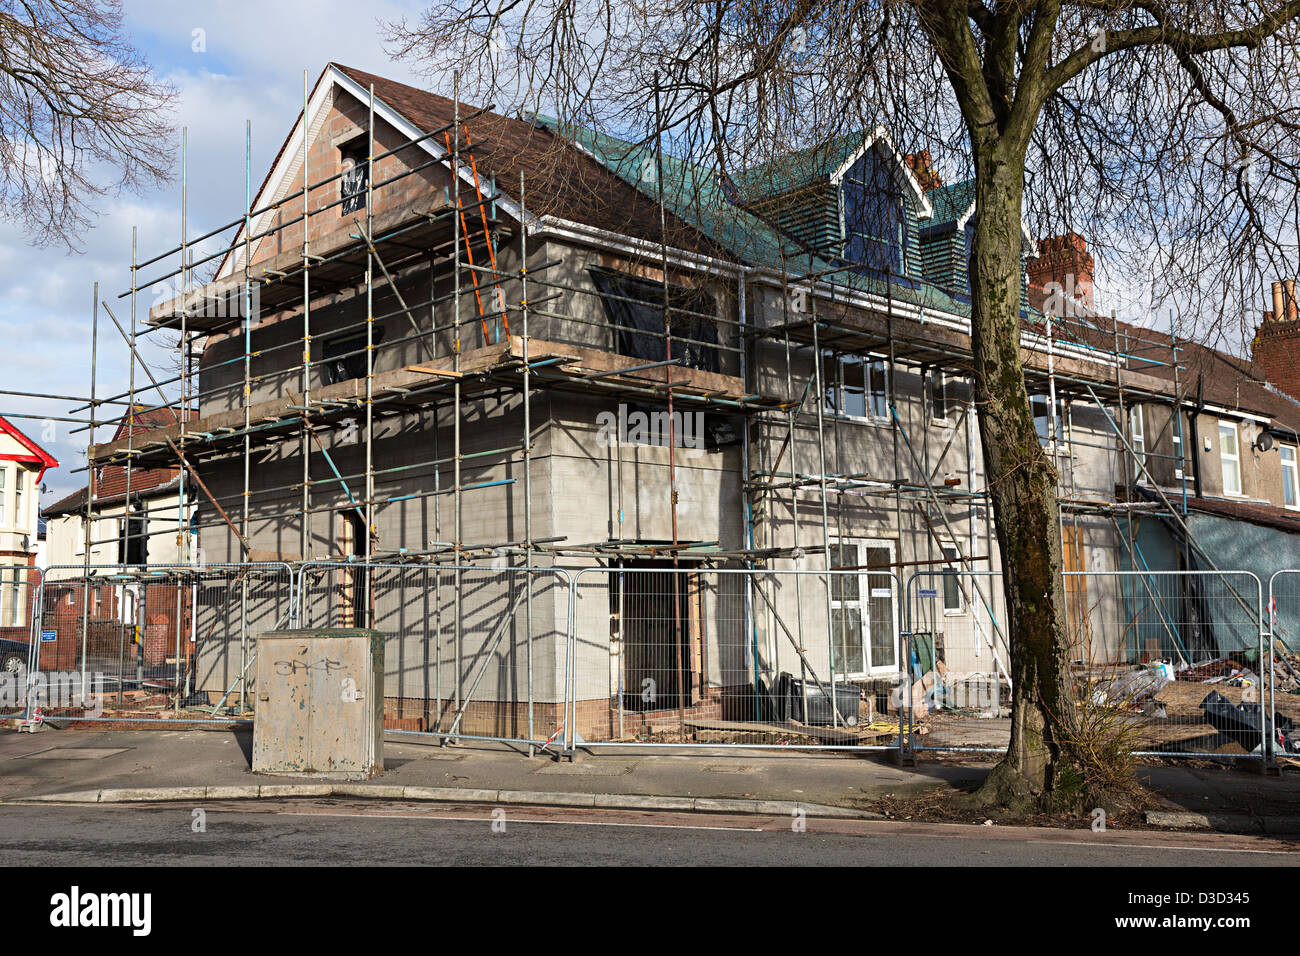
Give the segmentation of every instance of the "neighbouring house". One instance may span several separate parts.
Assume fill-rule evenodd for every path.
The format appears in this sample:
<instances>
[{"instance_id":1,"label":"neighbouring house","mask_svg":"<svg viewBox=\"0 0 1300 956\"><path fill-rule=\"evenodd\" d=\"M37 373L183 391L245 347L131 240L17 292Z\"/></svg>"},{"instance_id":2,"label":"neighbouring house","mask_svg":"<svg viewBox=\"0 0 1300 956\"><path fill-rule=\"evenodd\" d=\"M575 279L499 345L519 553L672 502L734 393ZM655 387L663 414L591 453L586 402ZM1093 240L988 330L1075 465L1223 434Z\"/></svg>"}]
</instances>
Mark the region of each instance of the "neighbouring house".
<instances>
[{"instance_id":1,"label":"neighbouring house","mask_svg":"<svg viewBox=\"0 0 1300 956\"><path fill-rule=\"evenodd\" d=\"M149 324L200 338L198 410L185 422L155 418L145 436L119 434L91 450L96 469L159 475L147 498L116 501L96 561L138 558L130 522L177 501L174 443L182 440L204 490L190 521L210 562L279 561L303 564L301 624L372 625L387 634L387 710L422 727L517 737L561 724L567 685L574 688L576 730L588 741L672 731L682 721L765 719L784 674L858 685L877 700L908 671L903 634L921 636L952 670L1005 679L1008 648L998 546L976 420L966 265L975 206L970 182L945 185L925 153L901 154L884 129L866 130L726 176L628 142L538 117L504 117L334 63L321 74L254 200L250 223L207 286L149 309ZM1171 473L1134 469L1135 456L1154 463L1174 439L1155 409L1180 408L1202 507L1232 499L1232 488L1285 508L1282 459L1252 457L1258 433L1300 425L1290 405L1221 352L1188 349L1197 387L1172 379L1174 342L1147 329L1112 327L1093 311L1092 258L1075 234L1034 242L1026 227L1022 356L1043 444L1058 468L1066 570L1103 574L1143 568L1129 529ZM1103 579L1069 579L1069 623L1081 666L1207 655L1254 645L1234 630L1183 636L1133 629L1161 599ZM238 639L198 647L194 686L215 701L240 677ZM51 561L80 564L76 496L51 508ZM527 590L501 583L520 565L586 570L572 614L566 589L550 578ZM234 633L197 601L199 632ZM278 611L245 615L244 632L275 627ZM778 572L844 570L834 584ZM1051 300L1069 304L1069 322L1047 322ZM773 573L748 580L724 573L750 567ZM148 545L149 563L177 559Z\"/></svg>"},{"instance_id":2,"label":"neighbouring house","mask_svg":"<svg viewBox=\"0 0 1300 956\"><path fill-rule=\"evenodd\" d=\"M89 484L42 510L47 529L45 577L46 587L43 627L56 632L57 638L42 645L42 659L67 670L80 665L83 643L93 666L98 655L110 664L128 652L132 661L160 668L174 660L178 618L184 630L191 614L189 595L178 603L176 587L143 588L137 583L113 580L82 585L85 567L105 579L121 566L146 565L183 568L196 566L202 561L194 528L194 490L181 465L174 463L133 469L113 464L98 465ZM113 439L144 443L153 431L186 419L179 409L137 406L114 427Z\"/></svg>"},{"instance_id":3,"label":"neighbouring house","mask_svg":"<svg viewBox=\"0 0 1300 956\"><path fill-rule=\"evenodd\" d=\"M30 632L30 616L33 603L36 578L28 569L36 565L39 525L38 502L42 478L47 469L58 466L57 460L8 420L0 416L0 637L28 641Z\"/></svg>"}]
</instances>

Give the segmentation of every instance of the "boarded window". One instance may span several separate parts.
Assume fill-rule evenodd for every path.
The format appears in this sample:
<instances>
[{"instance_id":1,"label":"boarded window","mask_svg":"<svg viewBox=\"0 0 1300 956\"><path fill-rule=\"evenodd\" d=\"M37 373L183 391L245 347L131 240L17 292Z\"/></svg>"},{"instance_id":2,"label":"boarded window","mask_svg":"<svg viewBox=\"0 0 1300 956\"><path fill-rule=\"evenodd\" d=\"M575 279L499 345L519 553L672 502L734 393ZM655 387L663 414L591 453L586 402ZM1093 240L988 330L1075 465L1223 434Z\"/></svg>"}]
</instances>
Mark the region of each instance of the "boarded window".
<instances>
[{"instance_id":1,"label":"boarded window","mask_svg":"<svg viewBox=\"0 0 1300 956\"><path fill-rule=\"evenodd\" d=\"M664 285L658 283L592 266L589 271L600 294L610 324L617 330L616 350L621 354L649 361L664 361L667 356L667 328L664 319ZM668 302L671 324L673 358L685 367L714 372L720 371L717 328L715 323L716 307L712 296L701 291L668 285Z\"/></svg>"},{"instance_id":2,"label":"boarded window","mask_svg":"<svg viewBox=\"0 0 1300 956\"><path fill-rule=\"evenodd\" d=\"M146 520L142 517L127 517L121 521L118 545L118 564L140 565L147 563Z\"/></svg>"},{"instance_id":3,"label":"boarded window","mask_svg":"<svg viewBox=\"0 0 1300 956\"><path fill-rule=\"evenodd\" d=\"M335 384L340 382L364 377L367 372L367 338L365 334L333 338L326 341L323 346L324 372L327 384ZM383 340L383 326L376 324L373 333L373 341L376 346Z\"/></svg>"}]
</instances>

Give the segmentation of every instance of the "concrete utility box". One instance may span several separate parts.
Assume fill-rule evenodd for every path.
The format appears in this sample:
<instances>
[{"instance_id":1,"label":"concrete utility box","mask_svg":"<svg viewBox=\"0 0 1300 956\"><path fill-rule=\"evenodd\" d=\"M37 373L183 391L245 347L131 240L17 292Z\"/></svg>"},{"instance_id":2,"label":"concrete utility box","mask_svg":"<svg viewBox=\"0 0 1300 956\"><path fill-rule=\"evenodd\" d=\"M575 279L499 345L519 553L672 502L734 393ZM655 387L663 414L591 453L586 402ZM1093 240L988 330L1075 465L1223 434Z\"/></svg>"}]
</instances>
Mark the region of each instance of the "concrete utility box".
<instances>
[{"instance_id":1,"label":"concrete utility box","mask_svg":"<svg viewBox=\"0 0 1300 956\"><path fill-rule=\"evenodd\" d=\"M383 772L384 639L380 632L364 629L335 628L268 631L258 636L252 770L261 774L325 774L340 778L367 778Z\"/></svg>"}]
</instances>

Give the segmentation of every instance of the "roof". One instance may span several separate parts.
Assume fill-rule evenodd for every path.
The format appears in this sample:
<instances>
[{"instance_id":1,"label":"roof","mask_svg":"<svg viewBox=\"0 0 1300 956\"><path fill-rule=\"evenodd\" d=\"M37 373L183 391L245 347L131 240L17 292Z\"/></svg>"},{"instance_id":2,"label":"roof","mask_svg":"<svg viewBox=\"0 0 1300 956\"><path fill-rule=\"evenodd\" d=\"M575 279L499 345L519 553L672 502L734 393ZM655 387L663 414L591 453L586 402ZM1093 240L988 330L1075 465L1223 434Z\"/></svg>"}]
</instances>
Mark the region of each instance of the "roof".
<instances>
[{"instance_id":1,"label":"roof","mask_svg":"<svg viewBox=\"0 0 1300 956\"><path fill-rule=\"evenodd\" d=\"M828 181L854 154L871 135L863 129L833 138L824 143L794 151L736 173L732 177L740 193L748 202L764 196L775 195L816 183Z\"/></svg>"},{"instance_id":2,"label":"roof","mask_svg":"<svg viewBox=\"0 0 1300 956\"><path fill-rule=\"evenodd\" d=\"M1118 351L1126 356L1129 368L1167 381L1170 394L1174 394L1175 370L1172 364L1173 346L1178 348L1177 390L1191 403L1202 399L1206 404L1230 411L1267 416L1275 428L1300 436L1300 402L1278 391L1257 374L1249 361L1210 346L1174 337L1172 333L1117 320L1095 313L1081 319L1068 320L1053 327L1058 339L1109 352L1115 349L1118 336Z\"/></svg>"},{"instance_id":3,"label":"roof","mask_svg":"<svg viewBox=\"0 0 1300 956\"><path fill-rule=\"evenodd\" d=\"M628 184L608 174L597 161L546 126L489 112L461 122L480 178L494 181L507 196L517 194L521 173L525 178L527 212L534 216L547 216L658 244L664 237L672 247L723 259L728 253L708 240L699 232L670 214L665 229L661 230L658 204ZM452 99L346 65L329 63L317 85L331 76L352 83L352 90L374 88L377 112L386 107L425 134L452 125L457 111ZM440 157L446 153L442 135L423 140L423 146ZM272 166L273 172L290 143L296 138L303 119L301 113ZM270 174L253 202L255 207L266 205L273 197L262 195L274 185ZM469 116L479 111L475 105L460 103L460 116Z\"/></svg>"},{"instance_id":4,"label":"roof","mask_svg":"<svg viewBox=\"0 0 1300 956\"><path fill-rule=\"evenodd\" d=\"M135 405L129 418L127 414L118 422L114 435L114 440L127 436L129 427L137 433L172 424L182 419L191 420L196 416L193 411L184 412L170 408ZM132 501L175 491L181 474L180 465L167 467L132 469L130 476L130 493ZM126 501L127 473L125 466L109 465L100 468L97 475L95 501L97 507ZM41 514L48 518L86 509L88 486L83 487L42 510Z\"/></svg>"},{"instance_id":5,"label":"roof","mask_svg":"<svg viewBox=\"0 0 1300 956\"><path fill-rule=\"evenodd\" d=\"M1300 533L1300 513L1273 505L1209 498L1187 498L1187 509L1200 513L1233 520L1238 520L1293 533Z\"/></svg>"},{"instance_id":6,"label":"roof","mask_svg":"<svg viewBox=\"0 0 1300 956\"><path fill-rule=\"evenodd\" d=\"M927 230L946 226L955 228L958 222L968 213L975 202L975 180L969 179L930 190L928 195L934 210L933 217L924 225Z\"/></svg>"},{"instance_id":7,"label":"roof","mask_svg":"<svg viewBox=\"0 0 1300 956\"><path fill-rule=\"evenodd\" d=\"M791 188L817 181L830 181L868 148L896 151L884 130L852 132L743 171L725 185L716 170L603 133L542 117L512 118L488 112L462 121L481 178L493 178L506 199L524 175L527 188L526 213L576 223L618 235L750 266L825 276L837 285L956 315L969 315L969 301L927 281L877 274L826 258L732 200L766 181ZM1300 432L1300 407L1252 375L1243 361L1209 347L1180 343L1183 366L1179 389L1194 399L1198 377L1207 403L1271 416L1284 427ZM432 131L452 124L457 108L449 98L355 68L331 62L315 85L334 82L356 94L373 86L377 109L410 129ZM934 211L924 229L960 225L974 206L974 183L968 180L920 193ZM1078 329L1057 325L1056 338L1109 354L1114 348L1109 320L1093 315ZM1167 345L1129 347L1132 368L1173 381ZM275 170L304 121L300 114L254 204L266 205ZM1120 336L1128 329L1149 339L1170 339L1153 330L1119 322ZM442 143L427 140L421 145L438 156L446 155ZM136 422L152 422L157 409L140 411ZM1025 329L1042 331L1033 312L1024 321ZM911 171L899 156L900 172L919 188ZM663 194L666 226L661 229L658 199ZM472 105L460 103L462 117L477 112ZM645 176L646 169L663 168L661 177ZM137 471L131 490L142 488Z\"/></svg>"},{"instance_id":8,"label":"roof","mask_svg":"<svg viewBox=\"0 0 1300 956\"><path fill-rule=\"evenodd\" d=\"M39 465L41 475L48 468L57 467L59 463L56 459L4 417L0 416L0 431L9 435L27 450L28 455L16 456L17 460Z\"/></svg>"}]
</instances>

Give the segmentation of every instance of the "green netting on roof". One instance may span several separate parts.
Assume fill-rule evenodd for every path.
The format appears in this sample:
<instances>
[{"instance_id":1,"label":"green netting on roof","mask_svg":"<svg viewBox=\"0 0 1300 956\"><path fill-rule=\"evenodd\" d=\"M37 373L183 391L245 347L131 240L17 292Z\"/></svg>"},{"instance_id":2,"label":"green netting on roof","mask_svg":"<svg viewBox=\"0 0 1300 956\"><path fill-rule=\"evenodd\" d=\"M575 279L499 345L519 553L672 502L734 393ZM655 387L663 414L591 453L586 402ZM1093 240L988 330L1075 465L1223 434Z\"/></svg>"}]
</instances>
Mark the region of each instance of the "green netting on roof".
<instances>
[{"instance_id":1,"label":"green netting on roof","mask_svg":"<svg viewBox=\"0 0 1300 956\"><path fill-rule=\"evenodd\" d=\"M836 285L950 313L968 315L970 306L934 284L914 279L887 278L856 271L850 263L817 254L730 200L719 177L714 171L666 153L662 157L662 194L666 208L732 254L745 265L786 271L793 276L815 274ZM612 172L651 199L658 201L659 189L654 177L655 153L651 146L633 144L616 137L540 116L536 118L592 155ZM790 169L837 168L861 145L861 135L838 138L845 143L814 153L795 163ZM856 144L850 149L846 143L853 138Z\"/></svg>"}]
</instances>

